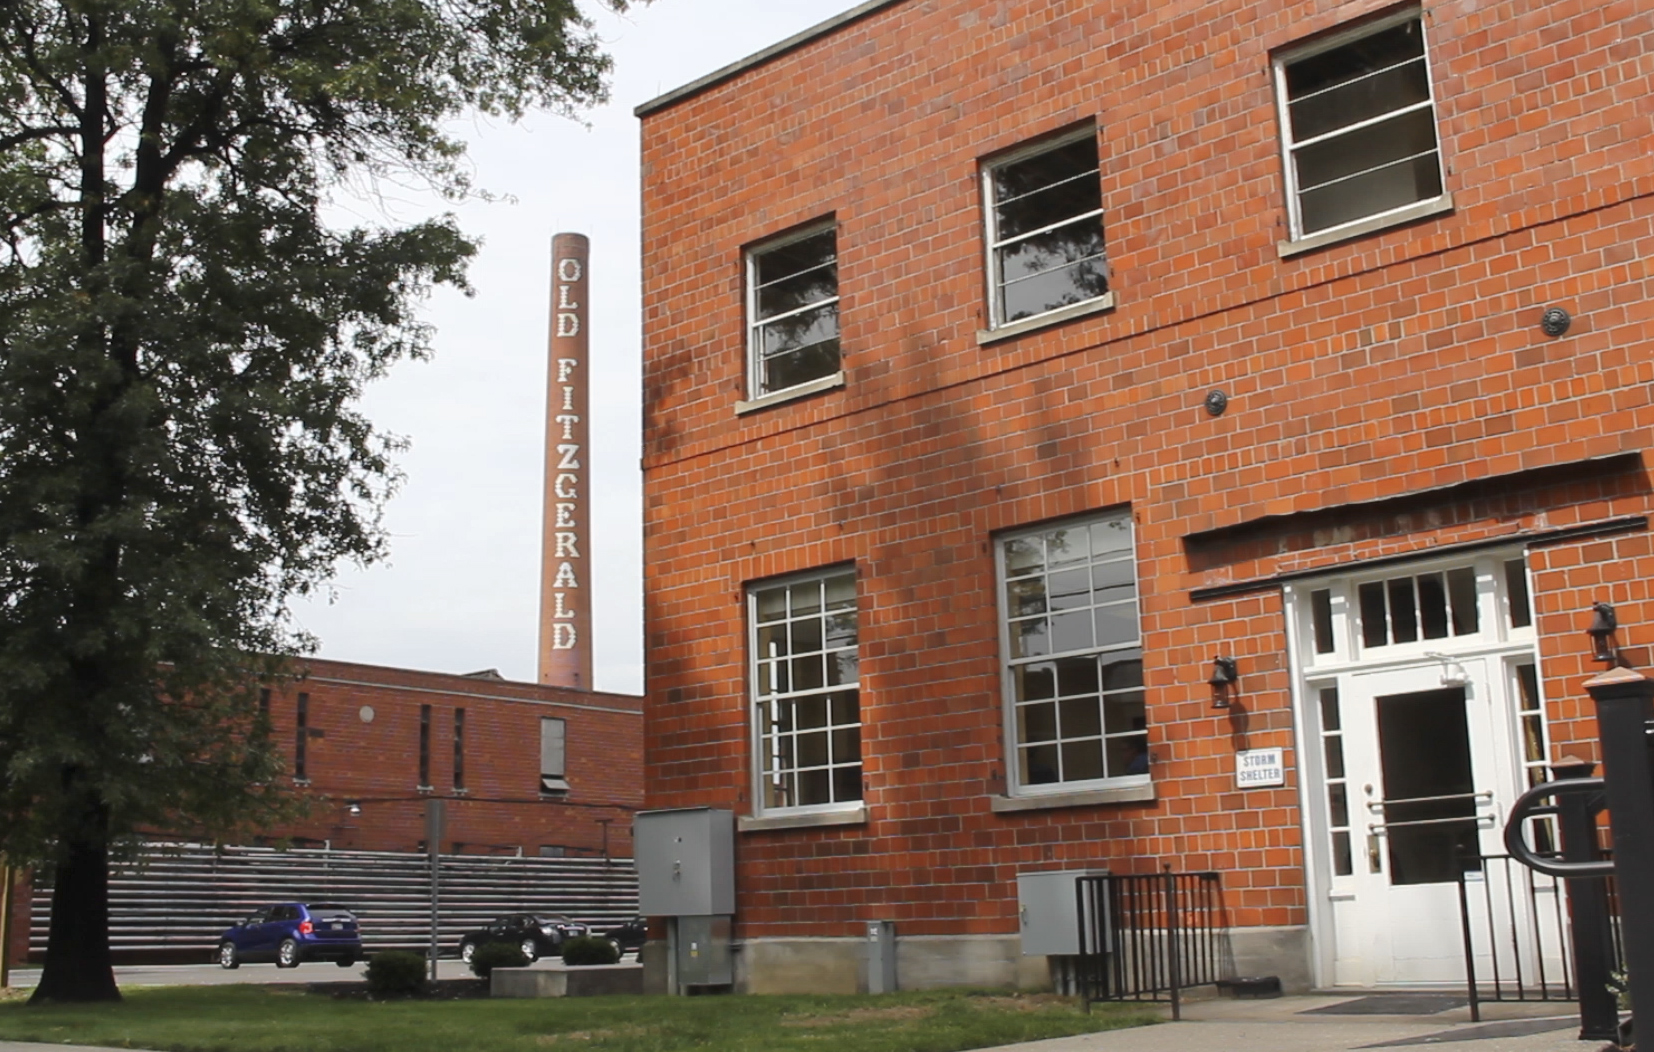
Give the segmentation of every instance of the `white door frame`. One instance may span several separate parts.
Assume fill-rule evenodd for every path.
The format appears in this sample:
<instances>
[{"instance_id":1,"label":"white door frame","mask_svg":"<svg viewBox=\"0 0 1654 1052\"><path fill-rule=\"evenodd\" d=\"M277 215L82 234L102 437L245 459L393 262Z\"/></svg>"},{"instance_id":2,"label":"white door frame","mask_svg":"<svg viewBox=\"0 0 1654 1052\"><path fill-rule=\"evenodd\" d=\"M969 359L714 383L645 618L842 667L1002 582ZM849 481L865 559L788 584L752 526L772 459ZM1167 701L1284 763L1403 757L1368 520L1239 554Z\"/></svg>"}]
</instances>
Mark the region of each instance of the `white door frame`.
<instances>
[{"instance_id":1,"label":"white door frame","mask_svg":"<svg viewBox=\"0 0 1654 1052\"><path fill-rule=\"evenodd\" d=\"M1500 784L1493 787L1499 804L1498 823L1522 786L1523 768L1519 748L1511 682L1516 664L1536 660L1536 638L1529 614L1526 624L1513 624L1513 598L1507 586L1507 564L1524 557L1521 546L1385 566L1378 569L1352 567L1317 578L1291 582L1283 590L1292 696L1312 978L1317 987L1332 987L1335 977L1334 886L1319 717L1319 687L1340 681L1348 689L1355 674L1437 665L1450 677L1454 661L1482 660L1492 697L1492 748L1497 755ZM1357 586L1363 582L1427 573L1464 566L1475 566L1479 628L1474 634L1365 648L1358 637ZM1330 653L1317 653L1316 616L1320 615L1323 636L1329 619L1334 627L1334 647ZM1365 818L1359 791L1350 797L1351 823ZM1365 865L1365 824L1360 842L1354 846ZM1312 599L1317 591L1330 593L1330 603ZM1526 571L1518 566L1515 571L1526 585Z\"/></svg>"}]
</instances>

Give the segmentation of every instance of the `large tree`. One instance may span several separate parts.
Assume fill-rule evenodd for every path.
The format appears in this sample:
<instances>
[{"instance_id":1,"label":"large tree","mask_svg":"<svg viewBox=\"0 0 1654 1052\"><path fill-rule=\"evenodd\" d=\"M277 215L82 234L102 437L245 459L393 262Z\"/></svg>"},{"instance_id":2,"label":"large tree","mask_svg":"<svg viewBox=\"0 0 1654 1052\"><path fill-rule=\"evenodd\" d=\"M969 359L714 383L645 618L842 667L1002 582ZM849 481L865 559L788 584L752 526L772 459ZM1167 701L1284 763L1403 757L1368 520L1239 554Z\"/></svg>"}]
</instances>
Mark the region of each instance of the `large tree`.
<instances>
[{"instance_id":1,"label":"large tree","mask_svg":"<svg viewBox=\"0 0 1654 1052\"><path fill-rule=\"evenodd\" d=\"M307 643L283 614L289 598L323 586L339 560L372 561L382 550L377 510L395 482L391 442L353 407L363 385L399 359L425 355L431 335L416 310L433 284L461 286L473 246L448 217L415 223L330 224L339 195L370 196L378 180L413 178L445 195L468 194L460 147L444 126L465 111L518 117L530 106L567 113L601 99L608 62L574 0L0 0L0 851L44 865L55 877L46 965L35 1000L116 999L107 929L109 859L147 829L218 835L279 810L278 759L246 699L273 656L301 653Z\"/></svg>"}]
</instances>

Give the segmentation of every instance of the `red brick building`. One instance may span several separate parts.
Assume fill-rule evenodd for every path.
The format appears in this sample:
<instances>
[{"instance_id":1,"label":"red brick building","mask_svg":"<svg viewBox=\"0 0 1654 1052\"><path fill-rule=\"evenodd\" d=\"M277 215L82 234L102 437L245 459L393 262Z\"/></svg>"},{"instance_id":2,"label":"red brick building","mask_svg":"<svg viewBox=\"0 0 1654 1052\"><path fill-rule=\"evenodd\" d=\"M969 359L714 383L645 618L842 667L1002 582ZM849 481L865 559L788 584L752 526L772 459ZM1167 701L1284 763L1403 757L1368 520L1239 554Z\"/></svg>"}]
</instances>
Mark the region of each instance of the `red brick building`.
<instances>
[{"instance_id":1,"label":"red brick building","mask_svg":"<svg viewBox=\"0 0 1654 1052\"><path fill-rule=\"evenodd\" d=\"M641 697L506 681L492 673L460 676L310 658L300 679L261 695L275 740L285 746L291 785L311 803L309 817L289 827L267 830L255 842L360 851L412 852L425 850L427 805L432 798L446 800L443 853L631 859L631 816L642 804ZM13 962L26 959L31 898L28 882L20 879L14 899ZM194 840L191 830L175 830L168 839Z\"/></svg>"},{"instance_id":2,"label":"red brick building","mask_svg":"<svg viewBox=\"0 0 1654 1052\"><path fill-rule=\"evenodd\" d=\"M339 849L410 851L424 849L426 800L435 797L447 800L444 852L631 857L631 813L641 805L641 697L582 691L502 680L496 674L454 675L313 659L305 662L306 676L263 697L276 741L286 742L292 783L313 802L310 816L294 828L269 831L269 837L326 842Z\"/></svg>"},{"instance_id":3,"label":"red brick building","mask_svg":"<svg viewBox=\"0 0 1654 1052\"><path fill-rule=\"evenodd\" d=\"M1037 979L1018 949L1016 874L1058 868L1221 870L1238 967L1302 986L1462 981L1455 886L1458 851L1498 852L1505 807L1558 754L1592 755L1590 608L1613 605L1622 656L1646 668L1654 635L1647 451L1654 414L1649 258L1654 257L1654 12L1632 0L1270 1L878 0L642 106L649 807L714 806L736 811L738 983L748 989L852 987L862 921L896 920L903 984Z\"/></svg>"}]
</instances>

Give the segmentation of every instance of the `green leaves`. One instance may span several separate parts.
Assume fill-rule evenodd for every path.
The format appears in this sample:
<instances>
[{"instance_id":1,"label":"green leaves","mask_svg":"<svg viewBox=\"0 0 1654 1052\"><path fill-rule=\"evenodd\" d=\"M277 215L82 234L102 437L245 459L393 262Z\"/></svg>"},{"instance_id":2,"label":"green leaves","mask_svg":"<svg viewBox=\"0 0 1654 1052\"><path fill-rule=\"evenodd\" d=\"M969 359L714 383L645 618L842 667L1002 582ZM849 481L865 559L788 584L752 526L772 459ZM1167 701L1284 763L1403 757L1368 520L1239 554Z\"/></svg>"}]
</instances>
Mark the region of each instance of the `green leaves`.
<instances>
[{"instance_id":1,"label":"green leaves","mask_svg":"<svg viewBox=\"0 0 1654 1052\"><path fill-rule=\"evenodd\" d=\"M395 439L379 433L354 406L364 386L396 362L429 354L431 335L417 308L434 285L461 287L474 246L449 218L333 230L322 219L330 194L379 180L417 180L455 198L468 193L460 144L443 130L470 109L515 117L533 106L569 113L603 99L608 60L572 0L0 0L0 848L16 858L50 859L70 839L114 843L148 829L220 836L280 812L280 757L255 722L255 684L292 671L279 660L308 643L285 619L287 598L323 586L338 560L372 561L384 551L378 509L396 484Z\"/></svg>"}]
</instances>

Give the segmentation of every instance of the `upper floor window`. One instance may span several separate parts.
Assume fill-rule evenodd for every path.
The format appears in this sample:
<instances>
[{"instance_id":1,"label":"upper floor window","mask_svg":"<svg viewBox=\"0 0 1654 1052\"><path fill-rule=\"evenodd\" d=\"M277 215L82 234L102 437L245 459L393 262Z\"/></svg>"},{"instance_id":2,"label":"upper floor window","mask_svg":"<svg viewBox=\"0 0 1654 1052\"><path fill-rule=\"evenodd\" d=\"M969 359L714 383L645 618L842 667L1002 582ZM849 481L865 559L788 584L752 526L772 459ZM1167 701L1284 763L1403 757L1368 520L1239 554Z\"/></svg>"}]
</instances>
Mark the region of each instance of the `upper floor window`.
<instances>
[{"instance_id":1,"label":"upper floor window","mask_svg":"<svg viewBox=\"0 0 1654 1052\"><path fill-rule=\"evenodd\" d=\"M1008 731L1017 753L1012 768L1016 788L1025 791L1135 778L1144 782L1149 772L1144 684L1130 512L1117 512L1006 535L998 543L1006 696L1010 710Z\"/></svg>"},{"instance_id":2,"label":"upper floor window","mask_svg":"<svg viewBox=\"0 0 1654 1052\"><path fill-rule=\"evenodd\" d=\"M1385 18L1286 53L1275 59L1275 75L1284 136L1292 238L1297 240L1364 221L1406 212L1445 196L1431 81L1421 17L1416 10Z\"/></svg>"},{"instance_id":3,"label":"upper floor window","mask_svg":"<svg viewBox=\"0 0 1654 1052\"><path fill-rule=\"evenodd\" d=\"M836 225L830 221L762 243L747 252L749 397L756 399L838 374L840 367Z\"/></svg>"},{"instance_id":4,"label":"upper floor window","mask_svg":"<svg viewBox=\"0 0 1654 1052\"><path fill-rule=\"evenodd\" d=\"M1082 131L1019 150L983 166L991 324L994 328L1103 297L1108 293L1107 259L1104 249L1098 148L1095 129L1088 127Z\"/></svg>"},{"instance_id":5,"label":"upper floor window","mask_svg":"<svg viewBox=\"0 0 1654 1052\"><path fill-rule=\"evenodd\" d=\"M752 587L749 592L749 625L758 756L761 809L824 808L858 803L862 798L856 584L853 570L839 569Z\"/></svg>"}]
</instances>

